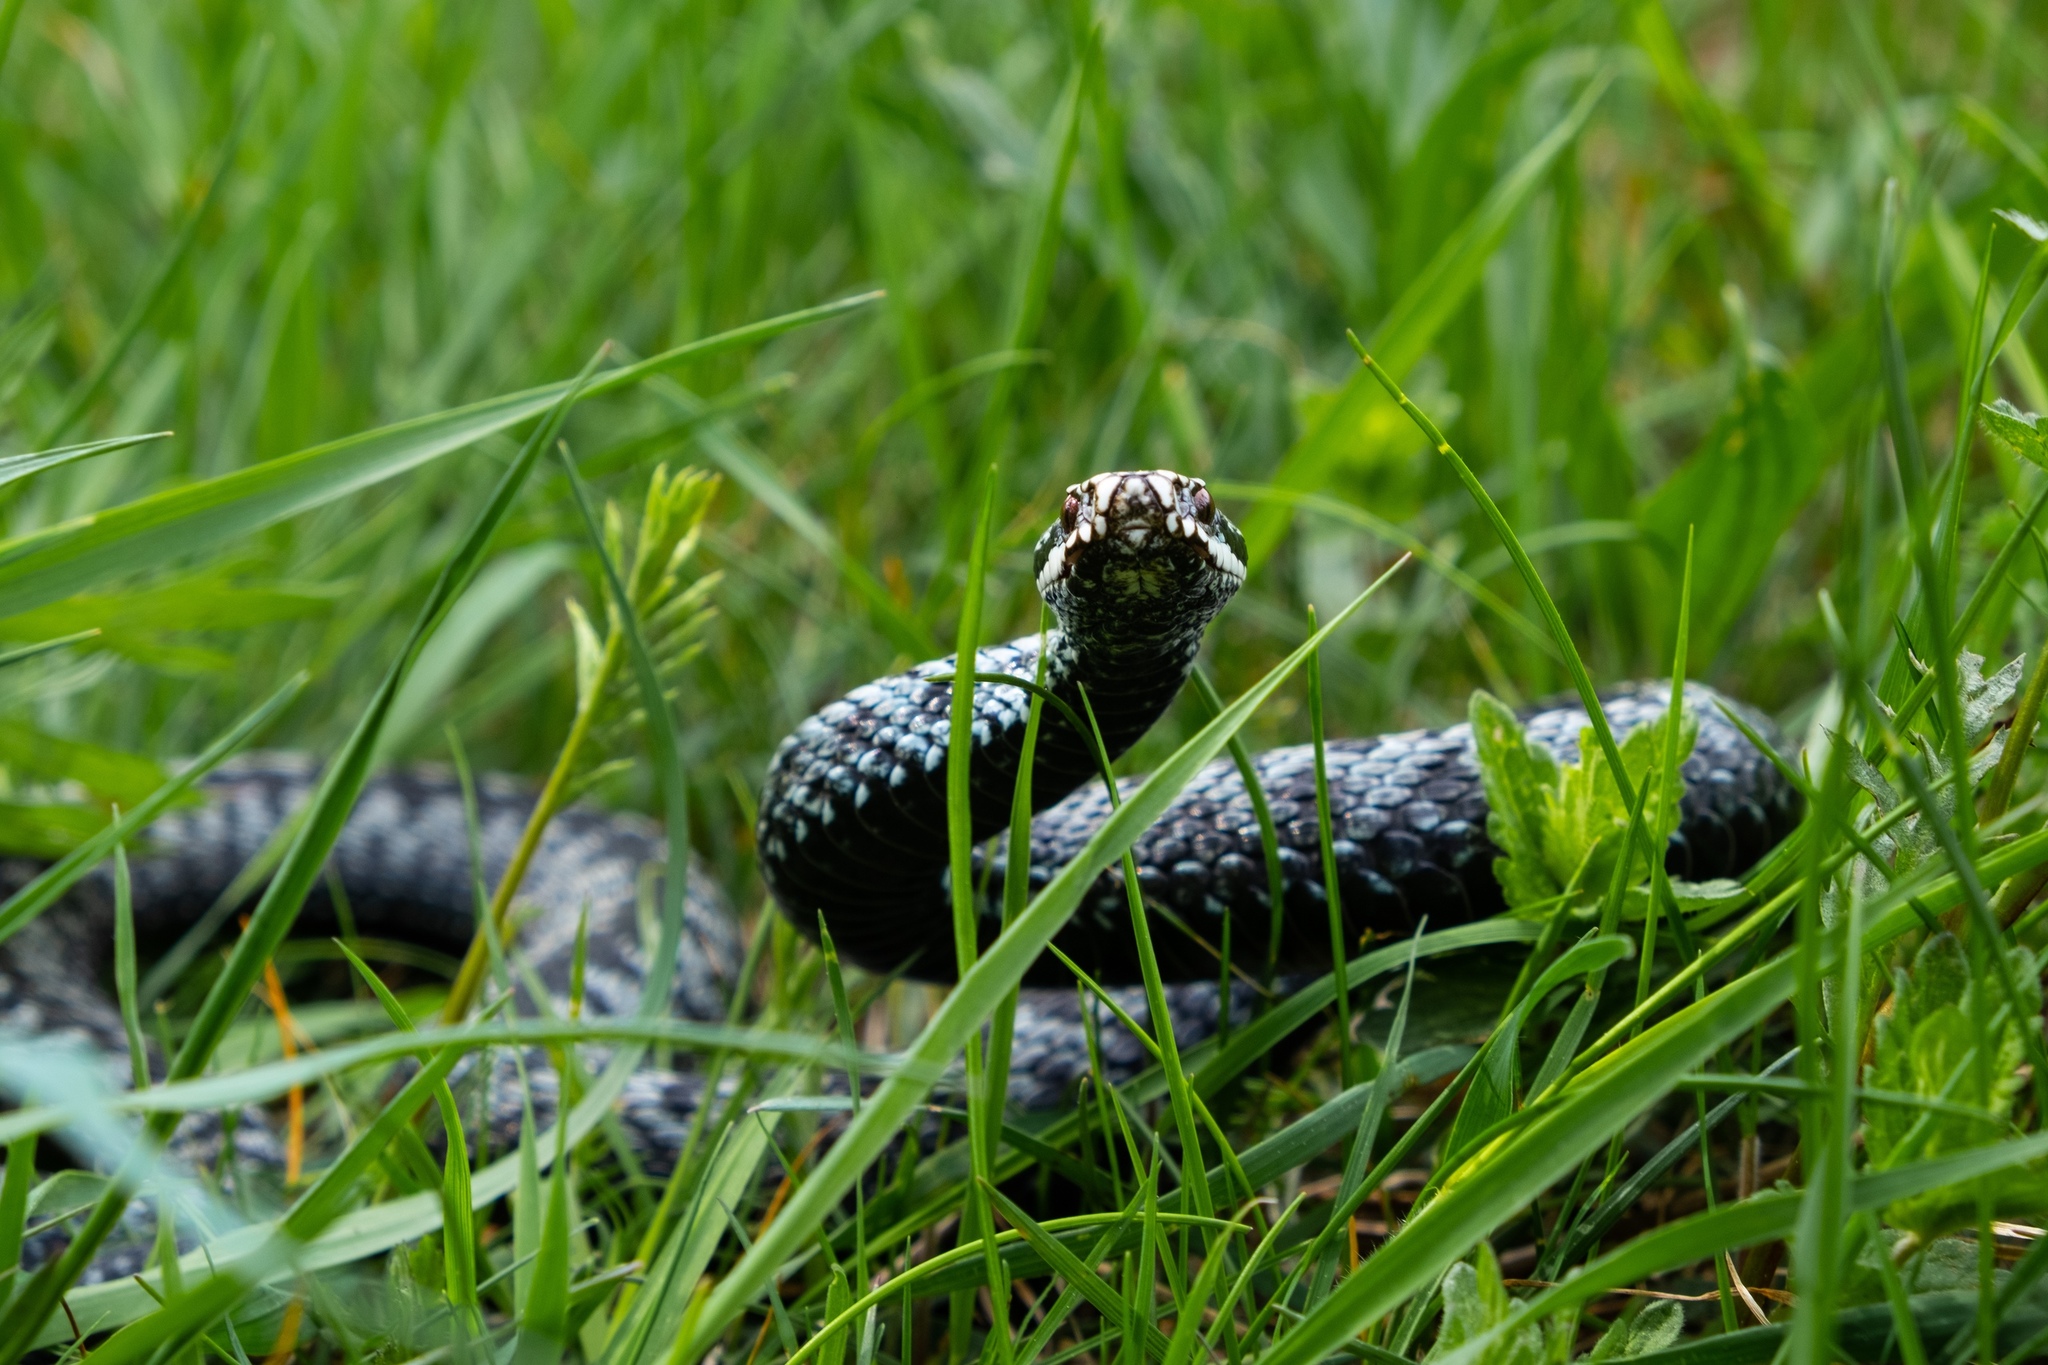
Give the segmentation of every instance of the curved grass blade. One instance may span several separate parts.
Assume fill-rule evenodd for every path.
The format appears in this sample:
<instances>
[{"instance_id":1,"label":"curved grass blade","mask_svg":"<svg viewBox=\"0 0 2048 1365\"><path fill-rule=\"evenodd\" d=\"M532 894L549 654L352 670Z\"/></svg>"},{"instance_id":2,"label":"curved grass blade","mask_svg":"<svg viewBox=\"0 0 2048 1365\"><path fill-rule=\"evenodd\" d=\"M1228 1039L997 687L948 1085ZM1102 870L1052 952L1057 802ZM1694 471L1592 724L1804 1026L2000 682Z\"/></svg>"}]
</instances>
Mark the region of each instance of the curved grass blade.
<instances>
[{"instance_id":1,"label":"curved grass blade","mask_svg":"<svg viewBox=\"0 0 2048 1365\"><path fill-rule=\"evenodd\" d=\"M1254 501L1275 502L1351 524L1382 541L1409 551L1418 561L1488 609L1538 647L1555 655L1555 645L1544 628L1490 589L1473 572L1437 552L1408 530L1365 509L1326 494L1236 481L1214 480L1208 484L1214 494ZM1640 534L1629 526L1630 539ZM1605 534L1591 539L1609 539Z\"/></svg>"},{"instance_id":2,"label":"curved grass blade","mask_svg":"<svg viewBox=\"0 0 2048 1365\"><path fill-rule=\"evenodd\" d=\"M98 637L102 633L99 627L88 629L0 652L0 668L21 662Z\"/></svg>"},{"instance_id":3,"label":"curved grass blade","mask_svg":"<svg viewBox=\"0 0 2048 1365\"><path fill-rule=\"evenodd\" d=\"M1387 370L1367 350L1354 334L1347 334L1364 367L1423 432L1439 454L1451 462L1458 477L1490 523L1539 606L1591 722L1624 804L1633 807L1636 798L1612 731L1600 705L1597 692L1558 609L1529 556L1504 515L1475 473L1445 438L1440 429L1403 392Z\"/></svg>"},{"instance_id":4,"label":"curved grass blade","mask_svg":"<svg viewBox=\"0 0 2048 1365\"><path fill-rule=\"evenodd\" d=\"M111 438L41 451L0 457L0 487L41 472L95 456L170 437L175 433L169 430Z\"/></svg>"},{"instance_id":5,"label":"curved grass blade","mask_svg":"<svg viewBox=\"0 0 2048 1365\"><path fill-rule=\"evenodd\" d=\"M521 1047L612 1042L707 1052L723 1050L753 1058L833 1066L858 1065L865 1073L899 1070L891 1058L865 1053L850 1055L837 1040L768 1029L734 1027L655 1017L597 1017L577 1019L531 1018L437 1028L406 1034L386 1033L242 1070L164 1083L145 1091L123 1091L63 1104L31 1105L0 1115L0 1145L27 1134L52 1131L96 1114L171 1115L269 1102L289 1091L359 1067L451 1050L462 1054L490 1047ZM926 1080L937 1080L939 1072L926 1072Z\"/></svg>"}]
</instances>

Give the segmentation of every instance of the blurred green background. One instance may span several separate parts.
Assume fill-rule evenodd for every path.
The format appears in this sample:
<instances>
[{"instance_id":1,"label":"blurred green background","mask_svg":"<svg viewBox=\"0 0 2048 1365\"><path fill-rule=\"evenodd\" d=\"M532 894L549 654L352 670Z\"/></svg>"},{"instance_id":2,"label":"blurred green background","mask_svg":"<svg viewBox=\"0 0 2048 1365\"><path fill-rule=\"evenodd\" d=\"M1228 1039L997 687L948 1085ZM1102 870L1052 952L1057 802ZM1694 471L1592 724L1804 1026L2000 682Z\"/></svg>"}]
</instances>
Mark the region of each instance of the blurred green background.
<instances>
[{"instance_id":1,"label":"blurred green background","mask_svg":"<svg viewBox=\"0 0 2048 1365\"><path fill-rule=\"evenodd\" d=\"M1819 587L1887 614L1903 585L1897 489L1879 431L1876 289L1890 282L1929 450L1953 445L1956 378L1980 260L2008 280L2024 261L2047 205L2048 49L2039 10L2014 3L1618 3L1402 0L994 5L936 0L519 3L296 0L273 5L25 2L0 6L12 31L0 73L0 452L166 428L176 434L0 489L9 536L410 417L570 375L608 337L632 355L875 287L886 302L578 409L568 435L591 476L631 510L656 462L705 465L726 476L699 565L719 570L718 615L680 698L699 843L746 897L750 805L772 743L826 696L950 643L983 469L1002 459L991 635L1035 627L1028 552L1066 482L1101 468L1166 465L1211 477L1252 537L1253 580L1214 636L1213 664L1227 692L1303 637L1303 605L1345 601L1412 538L1433 560L1382 595L1327 665L1333 731L1350 735L1459 718L1474 685L1527 701L1565 686L1516 577L1445 466L1359 371L1343 332L1354 327L1481 472L1531 547L1603 681L1668 667L1686 528L1698 537L1692 669L1804 726L1827 708ZM248 536L194 538L179 556L0 625L0 641L101 626L99 641L35 663L0 717L0 762L23 809L81 770L74 741L160 758L193 752L297 668L315 678L271 743L330 748L356 719L439 566L515 445L513 432ZM393 757L440 759L453 720L479 765L534 772L551 759L575 701L567 597L593 602L594 573L560 471L542 467L488 569L402 705ZM1985 440L1973 445L1966 557L1996 544L2033 472ZM1991 384L2025 409L2048 408L2027 324ZM1978 630L1985 652L2034 646L2009 591ZM108 753L90 794L101 804L149 784ZM1306 736L1298 700L1260 716L1258 744ZM618 774L603 799L646 804L645 778Z\"/></svg>"}]
</instances>

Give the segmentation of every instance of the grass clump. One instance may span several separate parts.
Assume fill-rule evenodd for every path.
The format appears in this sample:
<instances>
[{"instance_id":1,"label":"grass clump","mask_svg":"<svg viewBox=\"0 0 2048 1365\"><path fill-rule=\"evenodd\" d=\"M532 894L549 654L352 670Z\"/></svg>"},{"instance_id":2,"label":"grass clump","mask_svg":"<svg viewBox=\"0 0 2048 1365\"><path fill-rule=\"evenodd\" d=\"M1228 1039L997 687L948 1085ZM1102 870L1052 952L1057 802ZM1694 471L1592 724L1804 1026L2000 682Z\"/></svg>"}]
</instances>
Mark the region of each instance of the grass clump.
<instances>
[{"instance_id":1,"label":"grass clump","mask_svg":"<svg viewBox=\"0 0 2048 1365\"><path fill-rule=\"evenodd\" d=\"M0 907L0 939L16 937L228 755L257 742L319 754L329 775L231 949L117 955L124 1030L169 1070L130 1100L51 1082L30 1049L0 1059L19 1107L0 1115L0 1360L723 1362L1515 1360L2024 1360L2048 1343L2040 980L2048 849L2036 739L2048 635L2048 398L2035 305L2048 270L2047 40L2023 11L1910 5L1395 3L1286 7L612 4L163 7L0 3L0 850L51 864ZM1207 676L1122 766L1145 773L1080 861L1005 914L949 996L841 969L763 904L750 841L766 755L818 703L900 664L1034 628L1029 546L1065 484L1099 468L1161 465L1203 475L1245 517L1253 579L1216 629ZM1509 899L1521 916L1336 947L1349 961L1229 1030L1050 1115L1003 1111L1009 992L1082 895L1204 761L1471 716L1480 735ZM442 761L551 778L533 833L569 798L655 811L739 908L748 949L728 1028L632 1018L515 1021L471 1007L517 950L517 916L494 913L465 966L350 943L361 972L288 936L355 793L377 764ZM1652 855L1674 820L1684 728L1615 737L1596 704L1600 684L1667 673L1673 660L1783 724L1806 823L1738 885L1672 886ZM555 1124L528 1121L513 1151L436 1154L417 1130L461 1121L460 1061L516 1042L587 1059ZM248 1104L299 1114L301 1184L172 1179L125 1155L187 1113ZM606 1115L637 1058L658 1047L719 1081L669 1176L622 1161ZM186 1210L199 1244L150 1252L141 1280L73 1283L134 1194ZM1564 691L1592 709L1577 768L1525 747L1514 711ZM77 1252L40 1275L18 1269L24 1238L58 1217L85 1221ZM1240 979L1267 981L1267 943L1223 942ZM870 1082L855 1108L821 1078L849 1066ZM676 932L676 885L644 917Z\"/></svg>"}]
</instances>

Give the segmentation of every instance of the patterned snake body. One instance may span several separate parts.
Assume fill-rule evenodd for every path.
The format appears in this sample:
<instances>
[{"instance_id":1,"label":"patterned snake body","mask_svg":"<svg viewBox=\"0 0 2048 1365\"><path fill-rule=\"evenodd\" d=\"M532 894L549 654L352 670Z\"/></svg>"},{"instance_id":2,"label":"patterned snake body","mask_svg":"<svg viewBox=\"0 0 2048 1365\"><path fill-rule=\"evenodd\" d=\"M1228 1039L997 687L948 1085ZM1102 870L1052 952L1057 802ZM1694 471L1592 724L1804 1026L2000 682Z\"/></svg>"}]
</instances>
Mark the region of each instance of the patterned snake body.
<instances>
[{"instance_id":1,"label":"patterned snake body","mask_svg":"<svg viewBox=\"0 0 2048 1365\"><path fill-rule=\"evenodd\" d=\"M953 658L862 686L802 724L777 750L763 797L758 839L764 875L779 905L807 932L822 910L840 953L865 966L944 981L954 975L944 793ZM1038 586L1060 623L1046 638L1045 686L1076 714L1091 709L1110 755L1120 754L1155 721L1186 679L1205 627L1243 581L1243 540L1198 480L1155 471L1103 474L1071 489L1061 518L1038 543ZM1504 909L1469 725L1330 743L1327 754L1339 896L1349 936L1460 923ZM1167 980L1215 977L1222 919L1229 915L1235 944L1267 944L1273 911L1254 807L1236 765L1224 759L1201 771L1132 849L1146 901L1168 909L1151 933ZM1790 829L1798 814L1790 785L1719 710L1712 690L1689 683L1685 696L1700 728L1668 863L1674 874L1702 879L1742 872ZM1283 882L1279 966L1286 971L1328 967L1329 941L1311 748L1269 750L1253 764L1276 826ZM1088 744L1055 708L1046 708L1034 766L1030 882L1035 891L1080 850L1111 809ZM974 688L972 831L981 842L1007 825L1030 695L1021 688L983 681ZM1131 983L1140 975L1120 867L1101 876L1055 943L1100 982ZM1637 683L1611 692L1602 705L1618 734L1663 714L1669 686ZM1565 760L1576 759L1584 709L1562 705L1526 717L1527 732ZM975 672L1033 679L1040 663L1037 636L977 651ZM982 941L993 939L1007 865L997 861L983 902ZM1072 984L1064 967L1048 954L1027 979L1038 984ZM1774 733L1767 718L1744 711L1760 734Z\"/></svg>"},{"instance_id":2,"label":"patterned snake body","mask_svg":"<svg viewBox=\"0 0 2048 1365\"><path fill-rule=\"evenodd\" d=\"M866 967L944 981L954 974L944 795L952 658L862 686L805 721L775 754L763 794L758 839L763 874L779 907L808 933L822 911L843 957ZM1155 471L1102 475L1075 486L1037 549L1038 584L1059 622L1046 638L1045 683L1055 697L1092 713L1112 756L1144 734L1180 690L1208 624L1244 579L1244 542L1198 480ZM1350 936L1454 925L1502 909L1469 727L1331 742L1328 755L1340 897ZM1241 773L1227 760L1204 769L1132 850L1146 902L1169 910L1152 927L1177 1036L1189 1045L1213 1029L1218 1007L1214 945L1227 914L1236 944L1265 945L1272 920L1260 836ZM520 890L519 948L550 995L566 997L577 921L589 914L586 1014L629 1014L641 990L649 885L667 849L658 826L640 817L575 807L556 816ZM367 788L330 859L359 933L459 949L471 937L475 891L461 790L447 774L415 772L379 777ZM167 940L210 908L313 788L317 772L305 759L263 754L232 763L203 782L206 805L162 817L133 865L138 932ZM111 874L99 869L58 908L0 944L0 1048L66 1040L98 1058L108 1087L127 1084L127 1043L117 1007L102 986L111 939ZM1692 878L1739 874L1791 827L1797 807L1778 771L1719 713L1707 688L1687 685L1700 730L1668 866ZM1329 935L1309 749L1270 750L1254 763L1280 836L1282 970L1327 966ZM1089 740L1047 707L1034 763L1030 882L1035 891L1072 857L1110 812ZM1055 1106L1090 1067L1071 977L1048 955L1026 983L1017 1020L1010 1099L1022 1109ZM733 916L709 877L692 874L670 1008L681 1019L722 1020L741 958ZM977 848L1008 822L1029 694L1001 683L975 684L971 808ZM674 1162L701 1096L694 1076L648 1069L635 1075L620 1104L620 1123L645 1168L659 1175ZM1138 974L1120 868L1099 877L1056 943L1100 981L1127 986ZM496 885L532 807L531 790L488 778L477 793L482 879ZM482 1071L493 1147L517 1134L521 1087L503 1062ZM1662 684L1620 688L1603 705L1621 733L1662 714ZM129 1237L101 1254L88 1279L131 1273L147 1252L150 1213L138 1203ZM1564 705L1527 716L1528 733L1569 760L1585 713ZM978 651L976 671L1033 678L1041 645L1037 636ZM1139 1041L1111 1022L1102 1031L1103 1062L1113 1081L1136 1073L1149 1061ZM260 1168L279 1163L280 1146L254 1111L236 1130L237 1159ZM173 1154L202 1165L219 1155L219 1121L194 1115L180 1131ZM527 1058L537 1116L548 1122L559 1086L544 1057ZM994 937L1006 865L976 867L987 883L981 935ZM330 932L335 916L321 895L307 909L301 927ZM1124 989L1119 1003L1150 1026L1141 992ZM55 1228L31 1254L47 1255L63 1234Z\"/></svg>"}]
</instances>

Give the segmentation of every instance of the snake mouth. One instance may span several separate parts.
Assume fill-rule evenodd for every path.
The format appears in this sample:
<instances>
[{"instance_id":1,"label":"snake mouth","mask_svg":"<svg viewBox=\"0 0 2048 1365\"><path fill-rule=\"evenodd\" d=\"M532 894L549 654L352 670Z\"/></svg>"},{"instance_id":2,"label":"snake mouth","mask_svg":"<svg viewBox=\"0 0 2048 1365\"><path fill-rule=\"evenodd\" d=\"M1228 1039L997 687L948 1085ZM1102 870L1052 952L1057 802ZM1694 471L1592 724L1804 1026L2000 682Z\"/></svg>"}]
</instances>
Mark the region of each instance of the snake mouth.
<instances>
[{"instance_id":1,"label":"snake mouth","mask_svg":"<svg viewBox=\"0 0 2048 1365\"><path fill-rule=\"evenodd\" d=\"M1227 580L1232 591L1246 575L1244 539L1235 526L1217 509L1204 481L1169 470L1107 472L1068 487L1060 520L1042 536L1036 551L1036 583L1042 595L1072 576L1082 563L1105 557L1125 559L1173 555L1187 558Z\"/></svg>"}]
</instances>

